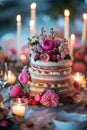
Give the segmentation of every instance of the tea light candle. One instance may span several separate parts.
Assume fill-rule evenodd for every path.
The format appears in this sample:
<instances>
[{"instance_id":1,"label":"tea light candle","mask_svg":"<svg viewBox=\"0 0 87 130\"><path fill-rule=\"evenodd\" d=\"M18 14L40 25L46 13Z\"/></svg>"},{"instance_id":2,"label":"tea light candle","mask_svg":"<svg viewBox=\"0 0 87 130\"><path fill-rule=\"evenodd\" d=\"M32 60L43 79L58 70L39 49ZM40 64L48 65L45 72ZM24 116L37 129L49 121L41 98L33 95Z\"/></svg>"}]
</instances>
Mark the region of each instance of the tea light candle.
<instances>
[{"instance_id":1,"label":"tea light candle","mask_svg":"<svg viewBox=\"0 0 87 130\"><path fill-rule=\"evenodd\" d=\"M21 51L21 15L18 14L16 18L17 22L17 49L18 59L20 57Z\"/></svg>"},{"instance_id":2,"label":"tea light candle","mask_svg":"<svg viewBox=\"0 0 87 130\"><path fill-rule=\"evenodd\" d=\"M86 37L87 25L87 14L85 12L83 15L84 22L82 35L82 47L84 51L84 47L86 42Z\"/></svg>"},{"instance_id":3,"label":"tea light candle","mask_svg":"<svg viewBox=\"0 0 87 130\"><path fill-rule=\"evenodd\" d=\"M69 17L70 13L68 9L65 9L64 13L65 17L65 21L64 34L64 39L65 37L68 41L69 37Z\"/></svg>"},{"instance_id":4,"label":"tea light candle","mask_svg":"<svg viewBox=\"0 0 87 130\"><path fill-rule=\"evenodd\" d=\"M15 115L24 116L25 110L25 106L20 105L22 104L16 104L18 105L13 105L12 107L12 111Z\"/></svg>"},{"instance_id":5,"label":"tea light candle","mask_svg":"<svg viewBox=\"0 0 87 130\"><path fill-rule=\"evenodd\" d=\"M36 3L35 2L31 4L31 20L35 21L34 22L34 26L33 24L34 27L33 32L33 36L36 35Z\"/></svg>"},{"instance_id":6,"label":"tea light candle","mask_svg":"<svg viewBox=\"0 0 87 130\"><path fill-rule=\"evenodd\" d=\"M75 35L73 34L71 35L71 39L70 44L71 42L70 47L70 52L72 58L73 56L73 49L75 41Z\"/></svg>"},{"instance_id":7,"label":"tea light candle","mask_svg":"<svg viewBox=\"0 0 87 130\"><path fill-rule=\"evenodd\" d=\"M12 112L16 115L20 116L24 116L26 108L25 104L24 106L25 103L23 103L19 100L21 99L18 99L18 102L13 103L12 106Z\"/></svg>"}]
</instances>

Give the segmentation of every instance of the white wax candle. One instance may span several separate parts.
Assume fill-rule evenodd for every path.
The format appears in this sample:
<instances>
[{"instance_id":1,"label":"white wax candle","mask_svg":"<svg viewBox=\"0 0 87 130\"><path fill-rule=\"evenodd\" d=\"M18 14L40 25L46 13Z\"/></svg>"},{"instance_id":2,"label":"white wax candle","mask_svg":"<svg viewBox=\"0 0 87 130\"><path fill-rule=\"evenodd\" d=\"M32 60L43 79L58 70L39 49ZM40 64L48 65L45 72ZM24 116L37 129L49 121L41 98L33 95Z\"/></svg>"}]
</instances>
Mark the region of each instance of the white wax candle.
<instances>
[{"instance_id":1,"label":"white wax candle","mask_svg":"<svg viewBox=\"0 0 87 130\"><path fill-rule=\"evenodd\" d=\"M84 51L84 47L86 42L86 37L87 25L87 14L85 12L83 15L84 22L82 35L82 47Z\"/></svg>"},{"instance_id":2,"label":"white wax candle","mask_svg":"<svg viewBox=\"0 0 87 130\"><path fill-rule=\"evenodd\" d=\"M16 19L17 21L17 48L18 60L20 58L21 50L21 15L17 15Z\"/></svg>"},{"instance_id":3,"label":"white wax candle","mask_svg":"<svg viewBox=\"0 0 87 130\"><path fill-rule=\"evenodd\" d=\"M34 27L33 34L32 33L33 36L36 35L36 3L32 3L31 6L31 20L35 21L34 22L34 26L33 24Z\"/></svg>"},{"instance_id":4,"label":"white wax candle","mask_svg":"<svg viewBox=\"0 0 87 130\"><path fill-rule=\"evenodd\" d=\"M12 107L12 111L15 115L24 116L25 112L25 106L20 105L22 104L16 104L18 105L13 105Z\"/></svg>"},{"instance_id":5,"label":"white wax candle","mask_svg":"<svg viewBox=\"0 0 87 130\"><path fill-rule=\"evenodd\" d=\"M32 19L29 24L30 26L30 35L31 37L34 36L34 21Z\"/></svg>"},{"instance_id":6,"label":"white wax candle","mask_svg":"<svg viewBox=\"0 0 87 130\"><path fill-rule=\"evenodd\" d=\"M74 46L75 40L75 35L73 34L71 35L70 48L70 53L72 58L73 56L73 51L74 47L73 49Z\"/></svg>"},{"instance_id":7,"label":"white wax candle","mask_svg":"<svg viewBox=\"0 0 87 130\"><path fill-rule=\"evenodd\" d=\"M65 37L68 41L69 39L69 17L70 13L69 10L66 9L64 12L65 17L65 21L64 34L64 39Z\"/></svg>"},{"instance_id":8,"label":"white wax candle","mask_svg":"<svg viewBox=\"0 0 87 130\"><path fill-rule=\"evenodd\" d=\"M16 77L14 73L13 74L11 70L8 70L8 83L11 84L15 83L16 79Z\"/></svg>"}]
</instances>

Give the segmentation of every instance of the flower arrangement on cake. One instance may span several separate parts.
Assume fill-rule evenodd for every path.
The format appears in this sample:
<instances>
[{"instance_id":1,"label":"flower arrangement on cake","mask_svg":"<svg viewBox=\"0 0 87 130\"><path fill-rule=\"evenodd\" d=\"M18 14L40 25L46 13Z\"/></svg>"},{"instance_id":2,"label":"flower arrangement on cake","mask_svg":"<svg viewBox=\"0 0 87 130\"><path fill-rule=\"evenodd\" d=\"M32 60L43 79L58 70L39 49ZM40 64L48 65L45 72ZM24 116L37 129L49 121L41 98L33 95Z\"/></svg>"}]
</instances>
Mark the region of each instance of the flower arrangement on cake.
<instances>
[{"instance_id":1,"label":"flower arrangement on cake","mask_svg":"<svg viewBox=\"0 0 87 130\"><path fill-rule=\"evenodd\" d=\"M50 30L50 34L48 35L45 34L45 30L42 28L41 33L39 36L34 36L33 39L30 39L29 37L29 44L31 48L31 54L35 61L38 60L46 62L50 61L53 62L57 62L64 59L71 59L69 53L69 45L67 40L66 39L62 39L56 36L56 32L52 29Z\"/></svg>"},{"instance_id":2,"label":"flower arrangement on cake","mask_svg":"<svg viewBox=\"0 0 87 130\"><path fill-rule=\"evenodd\" d=\"M59 105L61 101L62 104L77 102L81 101L81 97L82 98L79 92L80 88L80 84L75 81L73 81L71 73L72 62L71 59L69 52L69 44L67 40L63 38L64 39L57 37L55 31L52 29L51 29L49 34L47 35L44 29L42 27L41 34L38 36L31 37L33 38L31 40L29 37L30 55L30 64L29 68L25 67L23 69L21 73L19 74L18 79L18 84L14 85L12 89L11 90L10 96L13 97L18 98L22 98L24 101L25 102L27 101L29 105L41 105L49 107L55 107Z\"/></svg>"}]
</instances>

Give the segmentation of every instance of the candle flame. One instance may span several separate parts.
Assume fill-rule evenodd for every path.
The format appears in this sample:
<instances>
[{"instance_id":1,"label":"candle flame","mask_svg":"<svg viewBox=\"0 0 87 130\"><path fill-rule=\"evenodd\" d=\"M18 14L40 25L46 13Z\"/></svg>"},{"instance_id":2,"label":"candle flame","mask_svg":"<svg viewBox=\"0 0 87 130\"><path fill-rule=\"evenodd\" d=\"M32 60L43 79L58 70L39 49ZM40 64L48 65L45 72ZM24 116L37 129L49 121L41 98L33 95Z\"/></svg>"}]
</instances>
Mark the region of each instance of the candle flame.
<instances>
[{"instance_id":1,"label":"candle flame","mask_svg":"<svg viewBox=\"0 0 87 130\"><path fill-rule=\"evenodd\" d=\"M71 34L71 40L75 40L75 35L73 34Z\"/></svg>"},{"instance_id":2,"label":"candle flame","mask_svg":"<svg viewBox=\"0 0 87 130\"><path fill-rule=\"evenodd\" d=\"M83 15L83 19L86 20L87 20L87 14L85 12Z\"/></svg>"},{"instance_id":3,"label":"candle flame","mask_svg":"<svg viewBox=\"0 0 87 130\"><path fill-rule=\"evenodd\" d=\"M36 3L35 2L31 4L31 9L35 9L36 7Z\"/></svg>"},{"instance_id":4,"label":"candle flame","mask_svg":"<svg viewBox=\"0 0 87 130\"><path fill-rule=\"evenodd\" d=\"M69 10L67 9L65 9L64 14L65 16L69 16L70 14Z\"/></svg>"},{"instance_id":5,"label":"candle flame","mask_svg":"<svg viewBox=\"0 0 87 130\"><path fill-rule=\"evenodd\" d=\"M21 22L21 15L19 13L16 18L17 22Z\"/></svg>"}]
</instances>

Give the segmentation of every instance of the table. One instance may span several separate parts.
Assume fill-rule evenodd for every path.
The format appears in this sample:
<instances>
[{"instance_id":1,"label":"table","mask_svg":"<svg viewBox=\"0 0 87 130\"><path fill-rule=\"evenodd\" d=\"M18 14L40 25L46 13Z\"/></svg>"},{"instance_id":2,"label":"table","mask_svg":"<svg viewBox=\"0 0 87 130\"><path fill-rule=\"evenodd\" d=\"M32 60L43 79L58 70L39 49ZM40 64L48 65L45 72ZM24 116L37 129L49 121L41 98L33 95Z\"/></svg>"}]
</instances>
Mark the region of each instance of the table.
<instances>
[{"instance_id":1,"label":"table","mask_svg":"<svg viewBox=\"0 0 87 130\"><path fill-rule=\"evenodd\" d=\"M14 124L9 130L11 129L14 130L54 130L56 129L53 124L52 121L52 119L56 118L58 112L61 111L66 111L72 113L74 112L75 113L87 114L87 105L86 107L87 101L86 103L87 97L87 91L84 91L84 97L82 101L83 102L81 102L77 104L73 104L64 106L60 106L53 108L49 108L41 106L28 106L27 110L25 114L24 118L21 118L16 116L14 117L15 121L17 118L18 124Z\"/></svg>"}]
</instances>

